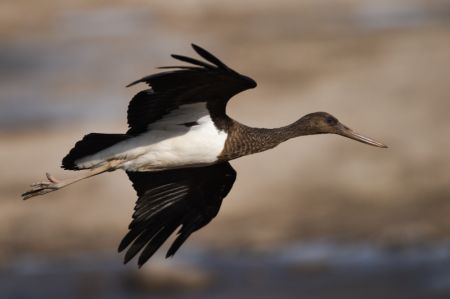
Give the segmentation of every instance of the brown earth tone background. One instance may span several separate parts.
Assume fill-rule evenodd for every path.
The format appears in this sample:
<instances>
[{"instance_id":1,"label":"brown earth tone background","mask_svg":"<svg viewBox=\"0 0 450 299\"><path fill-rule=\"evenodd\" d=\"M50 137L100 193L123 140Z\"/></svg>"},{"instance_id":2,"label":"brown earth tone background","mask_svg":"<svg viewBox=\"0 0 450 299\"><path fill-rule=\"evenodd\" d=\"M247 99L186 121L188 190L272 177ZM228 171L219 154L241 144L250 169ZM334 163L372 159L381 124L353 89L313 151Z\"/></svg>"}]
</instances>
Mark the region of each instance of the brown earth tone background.
<instances>
[{"instance_id":1,"label":"brown earth tone background","mask_svg":"<svg viewBox=\"0 0 450 299\"><path fill-rule=\"evenodd\" d=\"M189 43L193 42L205 47L239 72L250 76L258 82L258 88L236 96L228 105L228 113L234 118L251 126L268 127L284 125L309 112L328 111L351 128L387 143L391 148L382 150L334 136L302 137L288 142L271 151L233 161L239 176L217 219L190 238L186 250L205 250L215 252L273 252L286 246L322 241L333 244L369 244L378 248L416 248L449 242L450 229L450 1L429 0L245 1L12 1L0 2L0 157L1 163L0 198L0 269L10 269L15 260L50 262L57 258L82 254L112 256L111 262L121 264L115 248L127 229L136 196L123 172L105 174L52 194L22 202L19 195L33 182L43 179L46 171L61 177L75 175L59 169L60 161L76 141L89 132L122 132L126 130L126 108L129 100L142 86L125 89L127 83L156 71L153 67L173 64L170 53L194 55ZM186 277L194 277L194 286L206 284L204 275L188 268ZM169 273L165 282L171 287L178 278ZM166 262L158 255L156 266ZM450 275L442 278L450 286ZM334 299L345 293L336 290ZM164 278L165 269L155 276ZM332 298L320 295L310 298ZM449 255L446 244L442 250ZM17 293L10 287L11 296Z\"/></svg>"}]
</instances>

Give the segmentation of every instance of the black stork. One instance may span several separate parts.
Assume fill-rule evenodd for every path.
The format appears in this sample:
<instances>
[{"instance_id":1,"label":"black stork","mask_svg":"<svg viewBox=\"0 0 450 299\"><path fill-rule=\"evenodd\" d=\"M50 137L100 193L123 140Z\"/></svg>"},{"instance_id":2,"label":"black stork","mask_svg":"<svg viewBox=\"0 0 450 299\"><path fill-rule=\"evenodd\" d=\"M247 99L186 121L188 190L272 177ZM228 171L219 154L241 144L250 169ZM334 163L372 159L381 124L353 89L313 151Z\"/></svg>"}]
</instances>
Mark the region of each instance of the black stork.
<instances>
[{"instance_id":1,"label":"black stork","mask_svg":"<svg viewBox=\"0 0 450 299\"><path fill-rule=\"evenodd\" d=\"M218 213L223 200L231 189L237 174L228 161L244 156L268 150L287 140L299 136L330 133L337 134L374 146L385 148L384 144L357 133L341 123L333 116L324 112L311 113L286 126L272 129L247 127L226 115L226 106L231 97L245 90L257 87L254 80L233 70L207 51L193 44L193 48L205 61L179 55L171 55L175 59L191 64L186 66L161 67L170 70L148 76L129 84L146 83L151 87L136 94L129 104L127 118L129 129L125 134L111 134L91 133L83 137L62 160L62 168L69 170L89 170L83 175L69 180L58 180L47 172L47 181L31 185L31 190L22 194L24 199L54 191L86 178L117 169L125 170L135 189L138 197L129 231L118 246L119 253L128 247L124 259L125 264L141 251L138 262L139 268L147 261L178 227L177 237L167 252L166 257L173 256L190 235L210 222Z\"/></svg>"}]
</instances>

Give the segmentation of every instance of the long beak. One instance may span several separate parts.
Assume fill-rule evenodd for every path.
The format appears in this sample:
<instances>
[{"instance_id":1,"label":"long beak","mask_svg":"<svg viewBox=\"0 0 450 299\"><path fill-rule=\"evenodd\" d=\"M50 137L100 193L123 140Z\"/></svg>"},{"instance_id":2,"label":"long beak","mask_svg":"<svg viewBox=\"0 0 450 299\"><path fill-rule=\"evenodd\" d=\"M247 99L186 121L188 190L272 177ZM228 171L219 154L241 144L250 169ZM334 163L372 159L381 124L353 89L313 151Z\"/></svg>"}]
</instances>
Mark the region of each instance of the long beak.
<instances>
[{"instance_id":1,"label":"long beak","mask_svg":"<svg viewBox=\"0 0 450 299\"><path fill-rule=\"evenodd\" d=\"M336 133L343 136L350 138L363 143L382 148L388 148L388 146L380 142L373 139L360 134L343 125L342 126Z\"/></svg>"}]
</instances>

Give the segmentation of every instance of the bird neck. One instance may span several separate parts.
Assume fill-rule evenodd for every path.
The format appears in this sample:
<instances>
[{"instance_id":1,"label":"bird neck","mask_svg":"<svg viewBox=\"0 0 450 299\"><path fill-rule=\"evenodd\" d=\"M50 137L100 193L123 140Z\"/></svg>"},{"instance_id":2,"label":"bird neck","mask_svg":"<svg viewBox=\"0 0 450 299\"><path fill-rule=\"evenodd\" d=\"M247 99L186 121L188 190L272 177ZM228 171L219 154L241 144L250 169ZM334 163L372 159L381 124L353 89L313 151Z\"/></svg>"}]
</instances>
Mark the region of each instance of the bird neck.
<instances>
[{"instance_id":1,"label":"bird neck","mask_svg":"<svg viewBox=\"0 0 450 299\"><path fill-rule=\"evenodd\" d=\"M270 149L288 140L293 138L308 135L319 134L323 132L321 132L310 125L310 123L301 119L286 126L275 128L269 128L271 129L263 128L253 128L255 133L259 136L261 143L262 150Z\"/></svg>"},{"instance_id":2,"label":"bird neck","mask_svg":"<svg viewBox=\"0 0 450 299\"><path fill-rule=\"evenodd\" d=\"M274 148L281 143L293 138L306 135L321 134L306 122L301 119L289 125L277 128L255 128L246 126L237 122L233 122L228 131L228 135L223 152L219 158L226 160L230 160L247 155L264 151Z\"/></svg>"}]
</instances>

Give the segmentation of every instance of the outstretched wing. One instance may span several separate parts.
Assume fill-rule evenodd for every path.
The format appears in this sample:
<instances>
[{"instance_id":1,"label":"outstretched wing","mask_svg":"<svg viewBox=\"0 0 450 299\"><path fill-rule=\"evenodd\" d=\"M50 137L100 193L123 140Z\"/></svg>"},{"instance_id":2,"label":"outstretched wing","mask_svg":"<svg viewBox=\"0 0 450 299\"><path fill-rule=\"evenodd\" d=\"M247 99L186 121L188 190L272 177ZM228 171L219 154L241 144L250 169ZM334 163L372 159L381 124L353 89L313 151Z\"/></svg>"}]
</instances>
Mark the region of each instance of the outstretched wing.
<instances>
[{"instance_id":1,"label":"outstretched wing","mask_svg":"<svg viewBox=\"0 0 450 299\"><path fill-rule=\"evenodd\" d=\"M230 191L236 177L236 171L226 162L204 167L177 169L155 172L127 172L137 193L138 197L132 222L129 226L129 231L118 246L119 253L128 247L124 260L125 264L141 251L138 262L139 267L143 265L179 226L178 235L168 251L166 257L173 256L179 248L193 232L208 224L218 213L223 199Z\"/></svg>"},{"instance_id":2,"label":"outstretched wing","mask_svg":"<svg viewBox=\"0 0 450 299\"><path fill-rule=\"evenodd\" d=\"M233 70L227 66L221 61L210 53L196 45L192 44L193 49L207 62L184 56L178 55L172 55L173 58L192 64L187 66L161 67L165 69L173 69L175 70L158 73L148 76L133 82L127 86L143 82L148 84L151 88L140 92L134 96L129 105L128 110L128 120L129 130L127 133L131 135L136 135L146 131L149 124L159 120L172 111L177 109L181 105L203 102L208 103L208 109L212 107L218 115L225 114L225 107L228 100L236 94L245 90L256 87L256 82L250 78L242 75ZM197 119L191 119L192 123Z\"/></svg>"}]
</instances>

